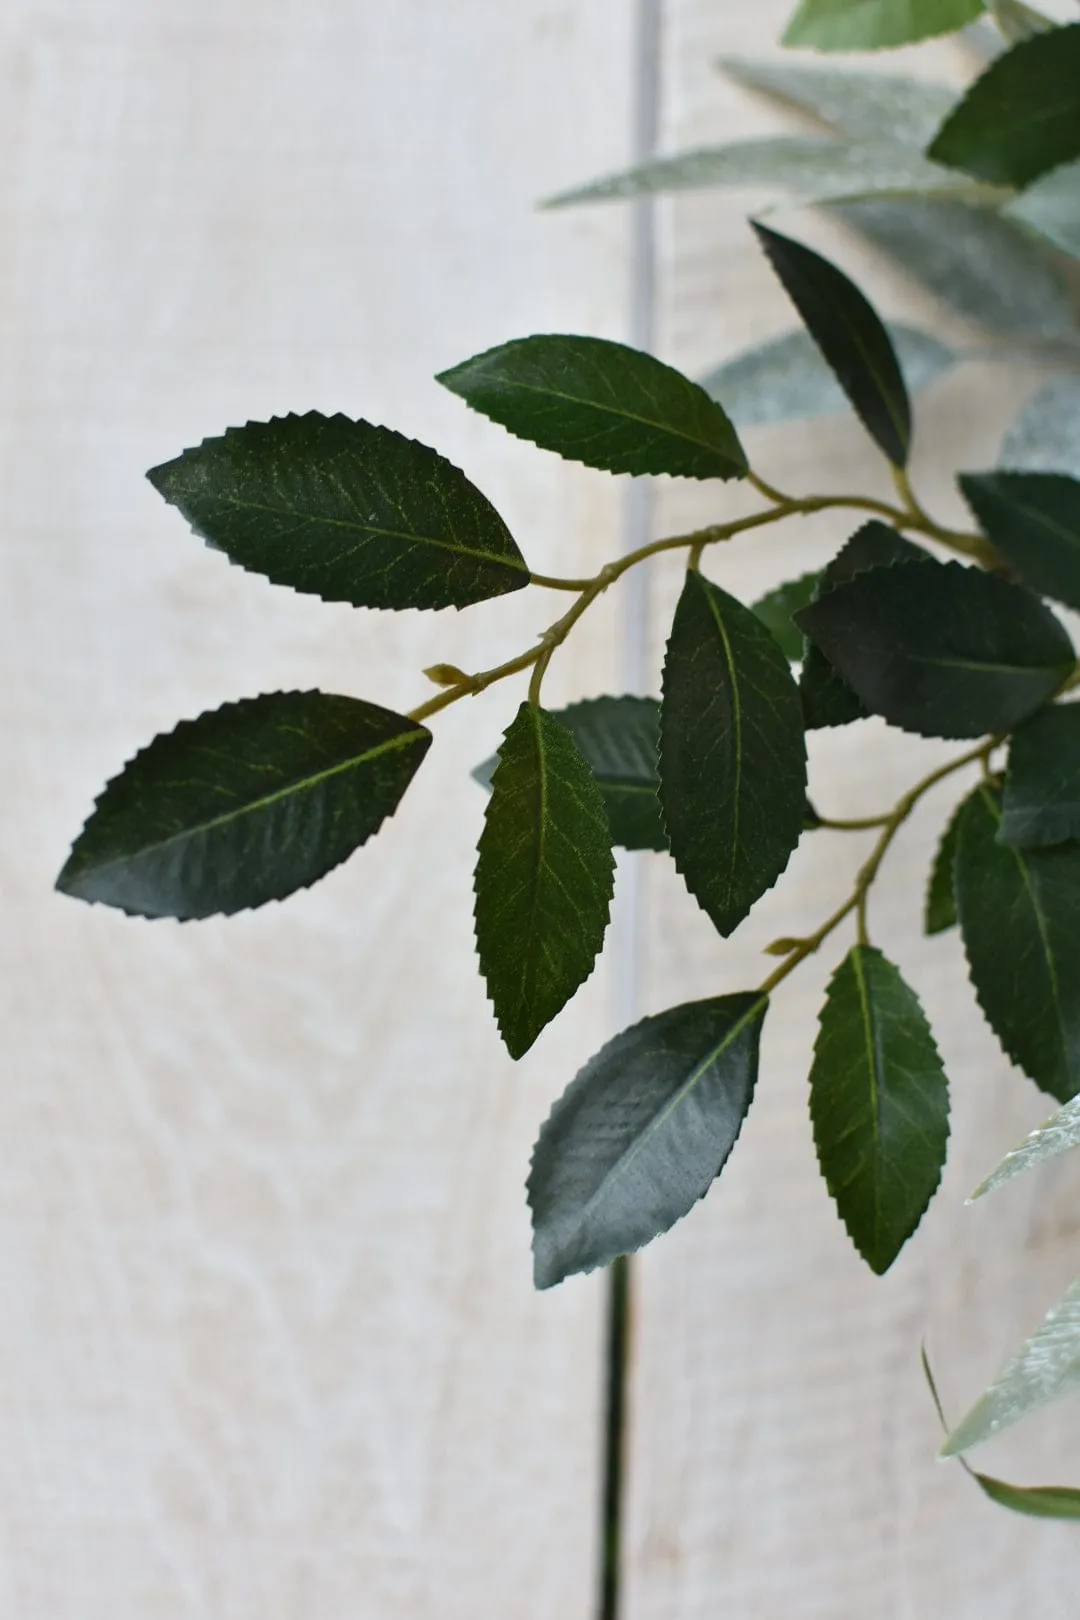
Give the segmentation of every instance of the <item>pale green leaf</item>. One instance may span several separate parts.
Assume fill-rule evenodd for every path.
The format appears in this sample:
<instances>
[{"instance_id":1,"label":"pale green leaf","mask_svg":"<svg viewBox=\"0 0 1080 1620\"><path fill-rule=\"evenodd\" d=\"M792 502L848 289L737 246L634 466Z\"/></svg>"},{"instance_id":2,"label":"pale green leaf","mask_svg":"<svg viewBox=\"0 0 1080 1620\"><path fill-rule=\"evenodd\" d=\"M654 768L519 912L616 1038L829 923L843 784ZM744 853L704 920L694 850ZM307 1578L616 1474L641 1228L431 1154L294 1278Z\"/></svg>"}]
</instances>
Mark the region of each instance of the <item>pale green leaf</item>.
<instances>
[{"instance_id":1,"label":"pale green leaf","mask_svg":"<svg viewBox=\"0 0 1080 1620\"><path fill-rule=\"evenodd\" d=\"M1006 214L1033 229L1054 247L1072 258L1080 258L1080 159L1055 169L1039 179L1006 208Z\"/></svg>"},{"instance_id":2,"label":"pale green leaf","mask_svg":"<svg viewBox=\"0 0 1080 1620\"><path fill-rule=\"evenodd\" d=\"M1011 470L1065 473L1080 480L1080 377L1067 377L1048 384L1031 399L1008 431L998 459L999 466Z\"/></svg>"},{"instance_id":3,"label":"pale green leaf","mask_svg":"<svg viewBox=\"0 0 1080 1620\"><path fill-rule=\"evenodd\" d=\"M719 64L733 80L819 120L842 136L871 143L892 142L923 151L957 98L955 92L943 85L910 77L797 65L784 61L725 58Z\"/></svg>"},{"instance_id":4,"label":"pale green leaf","mask_svg":"<svg viewBox=\"0 0 1080 1620\"><path fill-rule=\"evenodd\" d=\"M984 0L802 0L783 37L783 43L790 47L805 47L822 51L855 51L891 48L959 30L977 19L984 9Z\"/></svg>"},{"instance_id":5,"label":"pale green leaf","mask_svg":"<svg viewBox=\"0 0 1080 1620\"><path fill-rule=\"evenodd\" d=\"M1008 1153L997 1167L973 1192L968 1202L972 1202L1043 1162L1080 1146L1080 1097L1075 1097L1046 1122L1028 1135L1024 1142Z\"/></svg>"}]
</instances>

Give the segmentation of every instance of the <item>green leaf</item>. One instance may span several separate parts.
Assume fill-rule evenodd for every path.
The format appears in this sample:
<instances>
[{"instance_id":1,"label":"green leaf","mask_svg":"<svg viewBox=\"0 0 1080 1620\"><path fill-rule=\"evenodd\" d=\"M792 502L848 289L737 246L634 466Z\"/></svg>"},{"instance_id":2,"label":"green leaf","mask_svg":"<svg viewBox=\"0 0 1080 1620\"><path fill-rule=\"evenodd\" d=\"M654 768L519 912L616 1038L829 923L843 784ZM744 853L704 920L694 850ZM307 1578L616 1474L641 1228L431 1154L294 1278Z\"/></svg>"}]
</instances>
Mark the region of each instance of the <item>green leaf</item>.
<instances>
[{"instance_id":1,"label":"green leaf","mask_svg":"<svg viewBox=\"0 0 1080 1620\"><path fill-rule=\"evenodd\" d=\"M692 569L687 575L668 641L664 670L660 760L661 798L672 855L688 887L721 934L729 935L786 867L801 834L806 800L805 744L798 693L783 653L757 615Z\"/></svg>"},{"instance_id":2,"label":"green leaf","mask_svg":"<svg viewBox=\"0 0 1080 1620\"><path fill-rule=\"evenodd\" d=\"M956 895L960 926L976 998L1007 1055L1046 1092L1065 1103L1080 1089L1080 847L1072 844L1034 851L1003 845L998 838L1001 821L1000 794L985 783L968 798L961 817L955 865Z\"/></svg>"},{"instance_id":3,"label":"green leaf","mask_svg":"<svg viewBox=\"0 0 1080 1620\"><path fill-rule=\"evenodd\" d=\"M1050 1310L1043 1323L951 1432L940 1451L943 1457L955 1457L994 1437L1036 1409L1072 1389L1080 1380L1080 1280L1073 1283L1059 1303Z\"/></svg>"},{"instance_id":4,"label":"green leaf","mask_svg":"<svg viewBox=\"0 0 1080 1620\"><path fill-rule=\"evenodd\" d=\"M1074 703L1043 708L1013 732L1003 796L1000 842L1030 848L1080 839L1080 706Z\"/></svg>"},{"instance_id":5,"label":"green leaf","mask_svg":"<svg viewBox=\"0 0 1080 1620\"><path fill-rule=\"evenodd\" d=\"M823 359L818 346L806 331L797 329L741 353L708 373L700 382L711 397L721 401L737 428L766 425L845 410L849 401ZM927 334L908 326L894 325L888 328L909 392L923 390L959 362L960 356Z\"/></svg>"},{"instance_id":6,"label":"green leaf","mask_svg":"<svg viewBox=\"0 0 1080 1620\"><path fill-rule=\"evenodd\" d=\"M1001 336L1053 341L1075 349L1080 341L1076 309L1069 289L1053 257L1014 222L988 208L936 199L860 201L835 207L831 211L949 309Z\"/></svg>"},{"instance_id":7,"label":"green leaf","mask_svg":"<svg viewBox=\"0 0 1080 1620\"><path fill-rule=\"evenodd\" d=\"M1073 258L1080 258L1080 162L1074 161L1051 171L1037 181L1006 209L1008 215L1034 230L1060 251Z\"/></svg>"},{"instance_id":8,"label":"green leaf","mask_svg":"<svg viewBox=\"0 0 1080 1620\"><path fill-rule=\"evenodd\" d=\"M853 51L889 48L956 31L973 22L984 11L984 0L802 0L781 41L788 47L806 47L822 51Z\"/></svg>"},{"instance_id":9,"label":"green leaf","mask_svg":"<svg viewBox=\"0 0 1080 1620\"><path fill-rule=\"evenodd\" d=\"M440 374L437 380L477 410L517 435L566 458L603 470L636 475L663 474L701 479L742 477L747 471L746 457L725 411L695 383L650 355L618 343L591 337L552 335L527 337L493 349Z\"/></svg>"},{"instance_id":10,"label":"green leaf","mask_svg":"<svg viewBox=\"0 0 1080 1620\"><path fill-rule=\"evenodd\" d=\"M1024 187L1049 170L1080 157L1080 23L1046 32L1018 43L985 70L947 119L928 149L929 158L994 184Z\"/></svg>"},{"instance_id":11,"label":"green leaf","mask_svg":"<svg viewBox=\"0 0 1080 1620\"><path fill-rule=\"evenodd\" d=\"M975 1190L967 1202L973 1202L1017 1176L1063 1153L1080 1147L1080 1097L1074 1097L1044 1124L1029 1134L1023 1143L1009 1152L993 1172Z\"/></svg>"},{"instance_id":12,"label":"green leaf","mask_svg":"<svg viewBox=\"0 0 1080 1620\"><path fill-rule=\"evenodd\" d=\"M1045 386L1027 404L1006 435L998 461L1003 469L1063 473L1080 479L1080 377L1064 377Z\"/></svg>"},{"instance_id":13,"label":"green leaf","mask_svg":"<svg viewBox=\"0 0 1080 1620\"><path fill-rule=\"evenodd\" d=\"M948 1143L949 1088L933 1036L918 999L895 967L876 948L856 944L834 974L821 1015L810 1078L810 1111L821 1171L854 1246L876 1274L884 1274L917 1227L939 1183Z\"/></svg>"},{"instance_id":14,"label":"green leaf","mask_svg":"<svg viewBox=\"0 0 1080 1620\"><path fill-rule=\"evenodd\" d=\"M955 897L955 859L959 836L960 822L964 806L961 802L950 819L941 838L933 863L926 898L924 916L924 930L927 935L934 936L957 925L958 919Z\"/></svg>"},{"instance_id":15,"label":"green leaf","mask_svg":"<svg viewBox=\"0 0 1080 1620\"><path fill-rule=\"evenodd\" d=\"M865 571L800 612L796 621L871 711L902 728L925 736L974 737L1011 729L1054 693L1073 667L1073 650L1064 629L1044 605L1027 590L1000 577L958 564L921 561Z\"/></svg>"},{"instance_id":16,"label":"green leaf","mask_svg":"<svg viewBox=\"0 0 1080 1620\"><path fill-rule=\"evenodd\" d=\"M883 523L873 520L863 525L846 543L821 574L814 601L869 568L890 566L893 562L931 560L928 553ZM847 724L866 716L869 712L845 680L830 664L821 649L809 642L806 647L800 679L800 697L807 730Z\"/></svg>"},{"instance_id":17,"label":"green leaf","mask_svg":"<svg viewBox=\"0 0 1080 1620\"><path fill-rule=\"evenodd\" d=\"M874 144L893 143L923 151L956 101L956 93L946 86L912 77L797 65L782 61L723 58L719 64L732 80L815 118L843 136Z\"/></svg>"},{"instance_id":18,"label":"green leaf","mask_svg":"<svg viewBox=\"0 0 1080 1620\"><path fill-rule=\"evenodd\" d=\"M613 845L631 850L665 851L668 845L660 808L658 768L660 705L657 699L634 696L603 696L574 703L561 710L551 711L551 717L568 729L598 782L609 821ZM493 756L471 773L482 786L490 788L499 755Z\"/></svg>"},{"instance_id":19,"label":"green leaf","mask_svg":"<svg viewBox=\"0 0 1080 1620\"><path fill-rule=\"evenodd\" d=\"M370 838L396 807L431 743L429 730L409 718L357 699L313 691L275 693L224 705L155 738L106 786L56 882L62 892L146 917L198 918L256 907L311 885Z\"/></svg>"},{"instance_id":20,"label":"green leaf","mask_svg":"<svg viewBox=\"0 0 1080 1620\"><path fill-rule=\"evenodd\" d=\"M607 927L614 871L610 831L599 786L568 729L535 704L523 703L503 739L479 847L475 881L475 925L480 964L504 1042L513 1058L520 1058L591 973Z\"/></svg>"},{"instance_id":21,"label":"green leaf","mask_svg":"<svg viewBox=\"0 0 1080 1620\"><path fill-rule=\"evenodd\" d=\"M706 188L778 189L789 193L802 204L837 202L882 195L958 198L998 203L1003 194L930 162L911 147L881 139L849 142L818 137L781 135L760 137L697 148L654 159L570 189L546 200L544 207L555 208L605 201L625 200Z\"/></svg>"},{"instance_id":22,"label":"green leaf","mask_svg":"<svg viewBox=\"0 0 1080 1620\"><path fill-rule=\"evenodd\" d=\"M1005 40L1010 43L1031 37L1056 26L1053 21L1020 0L990 0L990 9Z\"/></svg>"},{"instance_id":23,"label":"green leaf","mask_svg":"<svg viewBox=\"0 0 1080 1620\"><path fill-rule=\"evenodd\" d=\"M576 1076L543 1125L533 1156L527 1191L533 1214L536 1287L549 1288L573 1273L590 1271L646 1244L685 1215L708 1190L728 1158L752 1099L756 1080L761 1025L768 1004L766 996L752 992L685 1004L641 1021L606 1044Z\"/></svg>"},{"instance_id":24,"label":"green leaf","mask_svg":"<svg viewBox=\"0 0 1080 1620\"><path fill-rule=\"evenodd\" d=\"M768 629L789 662L802 659L804 649L803 636L793 621L792 615L812 600L820 577L817 572L811 572L778 586L753 604L751 610Z\"/></svg>"},{"instance_id":25,"label":"green leaf","mask_svg":"<svg viewBox=\"0 0 1080 1620\"><path fill-rule=\"evenodd\" d=\"M983 474L960 474L958 481L965 498L994 547L1017 574L1037 591L1074 607L1080 607L1080 481L1058 473L1002 472Z\"/></svg>"},{"instance_id":26,"label":"green leaf","mask_svg":"<svg viewBox=\"0 0 1080 1620\"><path fill-rule=\"evenodd\" d=\"M500 516L458 468L429 448L382 426L314 412L231 428L146 474L164 499L179 508L197 534L240 566L298 591L370 608L457 608L522 588L529 583L528 567Z\"/></svg>"},{"instance_id":27,"label":"green leaf","mask_svg":"<svg viewBox=\"0 0 1080 1620\"><path fill-rule=\"evenodd\" d=\"M851 281L828 261L803 245L755 223L755 231L777 275L868 432L890 460L899 467L906 465L911 435L910 406L904 380L889 336L873 308Z\"/></svg>"}]
</instances>

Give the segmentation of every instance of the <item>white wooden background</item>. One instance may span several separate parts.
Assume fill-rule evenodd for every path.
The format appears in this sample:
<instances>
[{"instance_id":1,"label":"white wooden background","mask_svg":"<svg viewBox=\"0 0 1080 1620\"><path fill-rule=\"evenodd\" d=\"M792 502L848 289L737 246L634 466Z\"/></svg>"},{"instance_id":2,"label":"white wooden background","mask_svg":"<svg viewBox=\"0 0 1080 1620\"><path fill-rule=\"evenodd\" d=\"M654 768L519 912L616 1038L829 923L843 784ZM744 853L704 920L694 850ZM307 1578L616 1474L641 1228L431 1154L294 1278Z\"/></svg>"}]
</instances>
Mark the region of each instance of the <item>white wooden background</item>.
<instances>
[{"instance_id":1,"label":"white wooden background","mask_svg":"<svg viewBox=\"0 0 1080 1620\"><path fill-rule=\"evenodd\" d=\"M2 1084L0 1088L0 1616L42 1620L586 1620L594 1611L603 1286L596 1277L533 1296L522 1185L537 1121L630 997L625 911L608 965L516 1071L501 1053L470 955L470 862L483 804L466 768L490 751L517 698L501 691L450 715L402 811L373 844L313 891L250 916L188 927L134 922L50 894L53 875L103 779L157 730L228 697L311 683L405 707L425 696L419 669L436 658L477 666L523 645L546 606L520 597L459 615L380 617L305 601L238 572L199 545L142 480L142 470L231 422L308 407L362 414L439 445L489 492L537 566L581 572L620 545L627 520L621 484L520 446L435 387L433 372L489 344L534 330L631 331L631 222L621 208L538 216L535 197L628 160L639 69L630 4L459 0L9 0L0 23L0 386L3 402ZM789 984L770 1017L760 1094L737 1154L707 1202L638 1264L626 1569L628 1620L1071 1616L1079 1564L1073 1530L1005 1518L931 1457L937 1436L916 1359L925 1332L955 1411L1076 1270L1075 1172L1068 1166L970 1211L962 1194L1046 1106L1008 1068L968 1003L955 939L919 943L916 905L946 789L900 843L873 914L934 1014L955 1084L951 1168L925 1230L882 1283L853 1256L814 1172L804 1082L825 964ZM658 211L657 349L693 371L790 319L741 222L751 197L687 199ZM660 859L643 860L638 948L643 1006L757 981L763 941L816 919L845 885L858 853L838 840L825 864L800 853L790 879L734 943L720 946ZM778 124L710 67L718 52L770 49L788 1L665 0L660 139L669 147ZM880 806L934 753L932 744L895 745L869 724L820 741L818 799L836 813ZM1011 401L985 401L985 373L943 383L926 404L917 473L946 509L945 465L988 460ZM840 420L749 439L763 469L795 487L877 484L875 459L854 425ZM611 689L634 656L634 622L607 603L552 675L556 696ZM845 529L824 523L726 552L716 576L746 593L835 549ZM1080 1478L1064 1407L990 1459L1002 1472ZM736 494L662 488L656 518L666 527L728 510ZM648 658L654 671L675 579L659 570L650 588ZM927 314L908 288L878 270L872 287L889 314ZM916 59L955 72L949 47Z\"/></svg>"}]
</instances>

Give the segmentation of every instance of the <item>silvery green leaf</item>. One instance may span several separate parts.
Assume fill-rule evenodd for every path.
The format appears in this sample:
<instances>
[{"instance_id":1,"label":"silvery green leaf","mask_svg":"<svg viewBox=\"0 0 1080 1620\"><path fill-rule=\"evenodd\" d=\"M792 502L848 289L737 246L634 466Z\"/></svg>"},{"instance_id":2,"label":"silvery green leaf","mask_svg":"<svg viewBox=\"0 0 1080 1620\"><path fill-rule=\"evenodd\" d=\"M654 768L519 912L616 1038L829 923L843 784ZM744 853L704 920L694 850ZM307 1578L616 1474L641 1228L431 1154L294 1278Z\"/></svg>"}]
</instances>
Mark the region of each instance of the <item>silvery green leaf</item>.
<instances>
[{"instance_id":1,"label":"silvery green leaf","mask_svg":"<svg viewBox=\"0 0 1080 1620\"><path fill-rule=\"evenodd\" d=\"M741 353L706 374L700 385L722 405L738 427L751 427L848 410L848 402L812 337L803 329L798 328ZM958 362L958 354L927 333L900 323L887 326L907 385L912 394L926 388Z\"/></svg>"},{"instance_id":2,"label":"silvery green leaf","mask_svg":"<svg viewBox=\"0 0 1080 1620\"><path fill-rule=\"evenodd\" d=\"M1024 1142L1009 1152L998 1166L973 1192L969 1202L976 1200L1027 1170L1053 1157L1080 1146L1080 1097L1075 1097L1046 1122L1028 1135Z\"/></svg>"},{"instance_id":3,"label":"silvery green leaf","mask_svg":"<svg viewBox=\"0 0 1080 1620\"><path fill-rule=\"evenodd\" d=\"M943 1457L958 1456L1004 1431L1034 1410L1080 1384L1080 1279L1073 1283L1058 1304L1050 1310L1036 1333L1027 1341L948 1436L940 1452Z\"/></svg>"},{"instance_id":4,"label":"silvery green leaf","mask_svg":"<svg viewBox=\"0 0 1080 1620\"><path fill-rule=\"evenodd\" d=\"M1049 254L1018 225L993 210L956 201L907 198L855 202L836 207L833 212L915 280L958 314L1000 335L1065 344L1080 351L1080 319L1066 282Z\"/></svg>"},{"instance_id":5,"label":"silvery green leaf","mask_svg":"<svg viewBox=\"0 0 1080 1620\"><path fill-rule=\"evenodd\" d=\"M998 459L998 466L1014 470L1066 473L1080 479L1080 376L1062 378L1046 386L1031 399L1008 431Z\"/></svg>"},{"instance_id":6,"label":"silvery green leaf","mask_svg":"<svg viewBox=\"0 0 1080 1620\"><path fill-rule=\"evenodd\" d=\"M843 136L874 142L887 141L924 150L956 100L956 93L946 86L909 77L790 65L784 62L761 61L735 57L722 59L718 65L736 82L813 116Z\"/></svg>"},{"instance_id":7,"label":"silvery green leaf","mask_svg":"<svg viewBox=\"0 0 1080 1620\"><path fill-rule=\"evenodd\" d=\"M1026 4L1021 0L991 0L990 9L1005 41L1009 43L1014 43L1045 31L1055 26L1054 21Z\"/></svg>"},{"instance_id":8,"label":"silvery green leaf","mask_svg":"<svg viewBox=\"0 0 1080 1620\"><path fill-rule=\"evenodd\" d=\"M1056 168L1026 189L1005 211L1008 215L1033 229L1056 248L1073 258L1080 258L1080 160Z\"/></svg>"},{"instance_id":9,"label":"silvery green leaf","mask_svg":"<svg viewBox=\"0 0 1080 1620\"><path fill-rule=\"evenodd\" d=\"M546 203L551 207L716 187L783 189L804 204L830 202L882 194L957 197L986 202L999 200L999 192L931 163L909 147L884 141L847 143L825 138L772 136L706 147L655 159L557 195Z\"/></svg>"}]
</instances>

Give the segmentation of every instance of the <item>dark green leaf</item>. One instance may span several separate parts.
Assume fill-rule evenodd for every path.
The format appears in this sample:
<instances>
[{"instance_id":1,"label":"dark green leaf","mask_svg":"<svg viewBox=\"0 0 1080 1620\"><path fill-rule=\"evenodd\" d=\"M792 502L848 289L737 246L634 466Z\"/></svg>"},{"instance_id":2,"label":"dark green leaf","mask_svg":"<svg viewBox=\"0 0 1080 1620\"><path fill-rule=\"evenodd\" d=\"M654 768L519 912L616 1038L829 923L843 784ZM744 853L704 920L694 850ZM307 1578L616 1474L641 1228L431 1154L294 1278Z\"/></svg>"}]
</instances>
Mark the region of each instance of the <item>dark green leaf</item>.
<instances>
[{"instance_id":1,"label":"dark green leaf","mask_svg":"<svg viewBox=\"0 0 1080 1620\"><path fill-rule=\"evenodd\" d=\"M1067 284L1052 256L1022 228L989 208L940 199L891 199L856 202L835 207L831 211L953 312L1000 335L1067 344L1075 351L1080 338L1076 309Z\"/></svg>"},{"instance_id":2,"label":"dark green leaf","mask_svg":"<svg viewBox=\"0 0 1080 1620\"><path fill-rule=\"evenodd\" d=\"M824 360L817 345L806 331L797 329L735 356L700 379L709 396L721 401L738 428L778 423L847 409L848 400ZM888 328L908 389L914 393L927 387L956 364L960 357L928 334L896 323Z\"/></svg>"},{"instance_id":3,"label":"dark green leaf","mask_svg":"<svg viewBox=\"0 0 1080 1620\"><path fill-rule=\"evenodd\" d=\"M1080 1380L1080 1281L1076 1281L1047 1315L1040 1327L1003 1369L999 1376L949 1434L940 1452L943 1457L957 1456L999 1434L1036 1409L1076 1387Z\"/></svg>"},{"instance_id":4,"label":"dark green leaf","mask_svg":"<svg viewBox=\"0 0 1080 1620\"><path fill-rule=\"evenodd\" d=\"M744 993L677 1006L628 1028L603 1047L576 1076L542 1128L533 1156L527 1192L533 1213L536 1287L548 1288L576 1272L590 1271L644 1245L678 1221L706 1193L729 1156L751 1102L756 1081L760 1032L768 999L759 993Z\"/></svg>"},{"instance_id":5,"label":"dark green leaf","mask_svg":"<svg viewBox=\"0 0 1080 1620\"><path fill-rule=\"evenodd\" d=\"M1021 194L1019 198L1007 207L1008 215L1036 231L1055 248L1073 258L1080 258L1080 162L1075 161L1049 172Z\"/></svg>"},{"instance_id":6,"label":"dark green leaf","mask_svg":"<svg viewBox=\"0 0 1080 1620\"><path fill-rule=\"evenodd\" d=\"M1069 844L1032 852L1001 844L998 837L1001 820L1000 794L985 784L968 799L961 817L955 865L956 895L961 930L975 992L984 1013L1008 1056L1047 1092L1063 1103L1080 1090L1080 846Z\"/></svg>"},{"instance_id":7,"label":"dark green leaf","mask_svg":"<svg viewBox=\"0 0 1080 1620\"><path fill-rule=\"evenodd\" d=\"M1080 1146L1080 1097L1074 1097L1046 1122L1028 1135L1024 1142L1008 1153L992 1173L975 1190L967 1202L973 1202L1017 1176L1063 1153L1073 1151Z\"/></svg>"},{"instance_id":8,"label":"dark green leaf","mask_svg":"<svg viewBox=\"0 0 1080 1620\"><path fill-rule=\"evenodd\" d=\"M136 916L196 918L255 907L312 884L372 836L397 805L431 742L429 731L410 719L364 701L312 691L269 694L223 706L154 739L106 786L56 883L61 890L82 899L110 904Z\"/></svg>"},{"instance_id":9,"label":"dark green leaf","mask_svg":"<svg viewBox=\"0 0 1080 1620\"><path fill-rule=\"evenodd\" d=\"M1080 23L1023 40L989 66L944 123L927 152L934 161L958 168L989 183L1023 187L1047 171L1080 156Z\"/></svg>"},{"instance_id":10,"label":"dark green leaf","mask_svg":"<svg viewBox=\"0 0 1080 1620\"><path fill-rule=\"evenodd\" d=\"M823 1175L855 1247L877 1274L885 1273L917 1226L939 1183L947 1149L949 1107L948 1086L934 1039L917 997L894 966L875 948L856 944L831 979L821 1018L810 1078L810 1108L816 1146Z\"/></svg>"},{"instance_id":11,"label":"dark green leaf","mask_svg":"<svg viewBox=\"0 0 1080 1620\"><path fill-rule=\"evenodd\" d=\"M628 849L667 850L667 840L660 809L658 763L660 715L659 700L634 696L602 696L572 704L550 714L570 731L599 784L609 822L613 844ZM471 773L482 786L489 788L499 760L496 754Z\"/></svg>"},{"instance_id":12,"label":"dark green leaf","mask_svg":"<svg viewBox=\"0 0 1080 1620\"><path fill-rule=\"evenodd\" d=\"M1064 629L1038 599L1022 587L975 568L925 561L869 570L832 591L798 614L798 623L869 708L897 726L927 736L974 737L1010 729L1052 695L1073 667L1073 650Z\"/></svg>"},{"instance_id":13,"label":"dark green leaf","mask_svg":"<svg viewBox=\"0 0 1080 1620\"><path fill-rule=\"evenodd\" d=\"M1064 473L1080 479L1080 376L1060 379L1044 387L1027 404L1006 435L998 461L1003 469Z\"/></svg>"},{"instance_id":14,"label":"dark green leaf","mask_svg":"<svg viewBox=\"0 0 1080 1620\"><path fill-rule=\"evenodd\" d=\"M960 474L959 484L978 521L1002 557L1023 580L1039 592L1080 609L1080 481L1059 473L1000 472L977 475Z\"/></svg>"},{"instance_id":15,"label":"dark green leaf","mask_svg":"<svg viewBox=\"0 0 1080 1620\"><path fill-rule=\"evenodd\" d=\"M480 963L502 1036L512 1056L519 1059L591 973L606 930L613 887L613 862L610 831L599 786L568 729L536 705L524 702L504 736L477 855L475 921Z\"/></svg>"},{"instance_id":16,"label":"dark green leaf","mask_svg":"<svg viewBox=\"0 0 1080 1620\"><path fill-rule=\"evenodd\" d=\"M973 22L984 10L984 0L802 0L781 41L789 47L807 47L821 51L855 51L896 47L929 37L953 32Z\"/></svg>"},{"instance_id":17,"label":"dark green leaf","mask_svg":"<svg viewBox=\"0 0 1080 1620\"><path fill-rule=\"evenodd\" d=\"M1003 843L1027 847L1051 845L1080 837L1080 704L1046 706L1013 732L1003 797L1000 838Z\"/></svg>"},{"instance_id":18,"label":"dark green leaf","mask_svg":"<svg viewBox=\"0 0 1080 1620\"><path fill-rule=\"evenodd\" d=\"M722 935L730 934L786 866L801 834L806 797L805 744L798 693L785 658L769 631L750 610L692 569L688 574L674 617L664 666L660 764L662 806L672 854L687 885Z\"/></svg>"},{"instance_id":19,"label":"dark green leaf","mask_svg":"<svg viewBox=\"0 0 1080 1620\"><path fill-rule=\"evenodd\" d=\"M812 601L820 574L814 572L805 574L774 589L752 605L751 610L771 632L784 655L791 661L797 661L803 657L804 645L802 633L794 624L792 615Z\"/></svg>"},{"instance_id":20,"label":"dark green leaf","mask_svg":"<svg viewBox=\"0 0 1080 1620\"><path fill-rule=\"evenodd\" d=\"M961 817L964 807L962 803L955 811L944 831L933 862L926 898L924 918L925 934L932 936L956 926L958 919L956 907L954 869Z\"/></svg>"},{"instance_id":21,"label":"dark green leaf","mask_svg":"<svg viewBox=\"0 0 1080 1620\"><path fill-rule=\"evenodd\" d=\"M910 405L903 376L889 337L874 309L850 280L832 264L803 245L755 223L754 228L778 276L868 432L890 460L899 467L906 465L911 435Z\"/></svg>"},{"instance_id":22,"label":"dark green leaf","mask_svg":"<svg viewBox=\"0 0 1080 1620\"><path fill-rule=\"evenodd\" d=\"M460 607L527 586L528 568L501 517L458 468L429 448L381 426L311 412L230 429L147 473L154 487L189 520L194 531L241 566L295 590L358 606L393 609Z\"/></svg>"},{"instance_id":23,"label":"dark green leaf","mask_svg":"<svg viewBox=\"0 0 1080 1620\"><path fill-rule=\"evenodd\" d=\"M544 206L554 208L720 187L783 190L803 204L836 202L881 195L962 198L996 204L1001 194L931 162L909 147L883 140L846 142L818 137L780 135L760 137L689 150L651 160L551 197Z\"/></svg>"},{"instance_id":24,"label":"dark green leaf","mask_svg":"<svg viewBox=\"0 0 1080 1620\"><path fill-rule=\"evenodd\" d=\"M874 519L860 527L821 574L814 600L870 568L887 566L900 561L932 560L922 548L907 540L892 528ZM808 642L800 678L800 695L806 728L813 729L847 724L867 715L868 711L845 680L830 664L821 649Z\"/></svg>"},{"instance_id":25,"label":"dark green leaf","mask_svg":"<svg viewBox=\"0 0 1080 1620\"><path fill-rule=\"evenodd\" d=\"M943 85L911 77L797 65L784 61L725 58L719 64L732 79L749 89L756 90L817 119L841 135L872 143L891 142L923 150L957 99L954 91Z\"/></svg>"},{"instance_id":26,"label":"dark green leaf","mask_svg":"<svg viewBox=\"0 0 1080 1620\"><path fill-rule=\"evenodd\" d=\"M987 1496L997 1504L1017 1513L1032 1517L1062 1520L1080 1519L1080 1489L1052 1486L1019 1487L974 1471L972 1476Z\"/></svg>"},{"instance_id":27,"label":"dark green leaf","mask_svg":"<svg viewBox=\"0 0 1080 1620\"><path fill-rule=\"evenodd\" d=\"M552 335L529 337L492 349L440 374L437 380L479 411L517 435L568 459L605 470L636 475L663 474L701 479L742 477L748 468L745 455L725 411L696 384L652 356L615 342L589 337Z\"/></svg>"}]
</instances>

